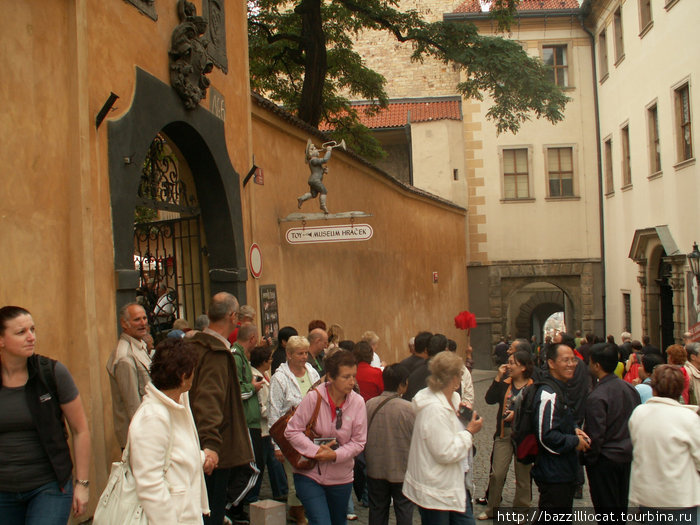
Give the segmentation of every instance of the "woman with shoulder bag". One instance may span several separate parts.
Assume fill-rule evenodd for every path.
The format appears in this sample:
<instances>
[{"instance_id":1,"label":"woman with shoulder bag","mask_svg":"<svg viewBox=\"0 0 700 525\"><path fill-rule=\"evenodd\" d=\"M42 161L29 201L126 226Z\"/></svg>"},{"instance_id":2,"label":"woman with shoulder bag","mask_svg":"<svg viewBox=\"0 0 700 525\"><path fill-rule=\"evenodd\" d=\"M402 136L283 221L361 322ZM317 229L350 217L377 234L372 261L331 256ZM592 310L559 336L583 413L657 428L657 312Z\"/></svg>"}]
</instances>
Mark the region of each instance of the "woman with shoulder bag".
<instances>
[{"instance_id":1,"label":"woman with shoulder bag","mask_svg":"<svg viewBox=\"0 0 700 525\"><path fill-rule=\"evenodd\" d=\"M423 525L443 524L474 524L471 500L473 488L473 436L481 429L483 422L474 411L465 426L457 415L461 408L459 394L455 391L460 387L463 363L459 356L449 351L443 351L431 358L429 364L428 387L419 391L412 400L416 416L402 493L417 505Z\"/></svg>"},{"instance_id":2,"label":"woman with shoulder bag","mask_svg":"<svg viewBox=\"0 0 700 525\"><path fill-rule=\"evenodd\" d=\"M316 460L318 464L309 470L294 470L294 479L297 495L303 504L311 525L344 525L346 521L346 510L352 487L354 458L363 450L366 440L367 424L365 404L361 396L353 391L357 369L354 356L349 351L339 350L325 360L326 376L327 380L303 400L288 423L285 436L298 452L305 456ZM312 419L319 396L321 401L313 431L320 437L312 441L305 433L307 425Z\"/></svg>"},{"instance_id":3,"label":"woman with shoulder bag","mask_svg":"<svg viewBox=\"0 0 700 525\"><path fill-rule=\"evenodd\" d=\"M77 517L85 512L88 501L88 478L90 455L90 434L80 395L65 365L34 353L36 343L35 326L31 314L25 309L14 305L0 308L0 457L0 521L5 525L65 525L72 510ZM75 488L73 484L73 465L66 435L65 420L71 430L75 462Z\"/></svg>"},{"instance_id":4,"label":"woman with shoulder bag","mask_svg":"<svg viewBox=\"0 0 700 525\"><path fill-rule=\"evenodd\" d=\"M493 518L500 504L503 488L511 461L515 456L515 451L511 436L515 412L515 400L522 393L523 389L533 383L531 376L534 368L534 364L531 354L525 350L519 350L509 356L508 363L499 367L497 375L485 395L485 399L488 404L498 404L497 425L494 441L487 508L477 519L484 520ZM531 484L530 475L531 465L522 464L516 460L514 466L516 485L516 489L512 507L523 508L529 507L531 503ZM507 371L508 377L504 379Z\"/></svg>"},{"instance_id":5,"label":"woman with shoulder bag","mask_svg":"<svg viewBox=\"0 0 700 525\"><path fill-rule=\"evenodd\" d=\"M279 366L271 378L270 385L268 407L268 424L270 428L292 408L297 407L302 401L319 377L312 365L307 362L308 356L309 343L306 337L296 335L288 337L285 348L287 361ZM289 515L291 519L300 525L307 523L303 507L296 495L294 487L292 468L288 461L286 461L278 445L274 443L274 454L278 461L283 463L287 475Z\"/></svg>"},{"instance_id":6,"label":"woman with shoulder bag","mask_svg":"<svg viewBox=\"0 0 700 525\"><path fill-rule=\"evenodd\" d=\"M209 514L208 502L203 469L208 470L215 467L201 449L197 431L189 404L188 392L192 384L197 357L191 343L181 339L166 339L156 347L151 366L151 382L146 387L146 395L131 421L128 435L129 461L133 474L139 501L150 525L166 524L199 525L203 523L202 514Z\"/></svg>"}]
</instances>

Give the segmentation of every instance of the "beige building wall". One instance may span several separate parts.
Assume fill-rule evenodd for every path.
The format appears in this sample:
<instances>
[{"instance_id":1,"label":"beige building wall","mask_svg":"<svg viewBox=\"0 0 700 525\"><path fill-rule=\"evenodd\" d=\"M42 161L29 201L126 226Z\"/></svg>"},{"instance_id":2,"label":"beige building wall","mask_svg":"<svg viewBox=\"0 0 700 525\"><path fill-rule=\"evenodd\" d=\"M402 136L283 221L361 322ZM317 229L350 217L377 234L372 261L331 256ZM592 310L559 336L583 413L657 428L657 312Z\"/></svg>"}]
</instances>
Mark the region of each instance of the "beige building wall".
<instances>
[{"instance_id":1,"label":"beige building wall","mask_svg":"<svg viewBox=\"0 0 700 525\"><path fill-rule=\"evenodd\" d=\"M148 18L129 3L61 0L49 2L7 2L0 63L5 71L12 71L12 80L0 83L4 109L0 114L0 155L4 160L0 189L1 250L5 258L0 304L16 304L31 310L37 327L37 351L62 361L69 368L80 390L92 434L91 505L95 504L108 475L108 465L119 453L112 429L110 389L105 364L119 336L116 320L114 255L107 150L107 120L96 130L94 119L112 91L120 97L106 120L117 118L128 111L134 88L136 65L169 83L168 54L172 29L179 23L175 2L157 2L158 22ZM228 104L227 135L232 162L238 171L246 173L252 148L249 137L250 116L247 65L247 50L245 3L229 3L226 7L227 43L230 73L226 75L216 68L209 76L214 86L225 95ZM195 1L199 15L202 1Z\"/></svg>"},{"instance_id":2,"label":"beige building wall","mask_svg":"<svg viewBox=\"0 0 700 525\"><path fill-rule=\"evenodd\" d=\"M566 313L570 328L603 332L603 278L601 268L601 234L592 43L575 10L565 14L526 12L515 20L507 37L517 41L533 56L543 57L543 46L566 46L568 80L565 92L571 99L565 109L564 120L555 125L541 119L525 122L517 134L505 133L498 135L494 124L485 118L492 101L463 100L461 138L466 182L467 228L467 250L470 308L476 313L479 326L473 333L477 366L489 366L490 344L506 333L527 337L535 333L558 302ZM441 69L431 62L410 64L408 54L402 55L390 41L372 38L358 46L369 67L375 68L388 79L387 91L391 97L409 96L404 87L410 82L410 96L454 95L460 78L451 67ZM507 199L504 190L503 167L504 151L522 147L528 151L528 194L522 199ZM559 197L550 194L548 178L548 148L571 148L573 169L573 196ZM456 199L446 179L430 172L430 164L414 161L414 185L449 199ZM481 34L496 35L496 28L487 15L469 14L463 22L475 22ZM411 141L414 148L439 149L442 144L424 139ZM437 7L443 14L453 12L458 3L443 2ZM543 282L553 284L559 292L546 293L538 291ZM411 2L402 2L404 8Z\"/></svg>"},{"instance_id":3,"label":"beige building wall","mask_svg":"<svg viewBox=\"0 0 700 525\"><path fill-rule=\"evenodd\" d=\"M631 332L636 339L649 332L656 345L659 326L658 315L645 320L649 309L658 308L658 291L652 269L646 272L628 256L636 230L666 225L681 255L688 254L699 237L700 169L695 161L700 143L697 136L700 113L700 89L696 83L700 74L700 53L695 28L700 17L700 2L684 0L675 1L657 0L651 2L652 24L643 27L639 1L594 1L592 12L587 21L596 37L602 161L606 163L605 142L610 140L612 147L612 187L606 187L604 200L606 269L606 314L609 333L619 334L625 326L623 293L631 294ZM691 136L694 150L692 159L683 161L677 149L680 133L675 89L686 85L690 88ZM674 267L674 277L682 277L675 284L674 316L680 333L687 328L689 319L678 310L686 308L687 265L682 256ZM648 108L657 107L661 163L659 172L653 165ZM628 127L631 184L623 180L623 127ZM616 52L615 12L620 9L624 53ZM649 244L644 256L651 267L660 241ZM602 30L607 35L605 52L599 44ZM607 54L607 77L600 64ZM639 281L640 276L646 280L647 298Z\"/></svg>"},{"instance_id":4,"label":"beige building wall","mask_svg":"<svg viewBox=\"0 0 700 525\"><path fill-rule=\"evenodd\" d=\"M478 104L478 110L466 112L471 118L465 120L466 131L470 131L479 123L480 128L471 141L475 159L474 178L484 184L470 189L470 211L484 219L476 231L484 241L472 246L471 256L482 261L495 261L543 259L588 259L600 257L600 229L598 215L598 177L590 42L583 29L568 18L547 20L545 32L542 19L524 19L511 36L519 41L530 55L542 57L542 45L566 45L570 82L564 93L571 98L565 109L564 120L554 125L543 119L527 121L517 134L505 133L498 135L492 122L484 118L491 104L490 99ZM550 197L548 188L547 151L551 147L573 147L574 197ZM529 198L513 200L505 199L503 172L503 151L512 148L523 148L528 150ZM484 22L478 24L482 33L487 33L490 27Z\"/></svg>"},{"instance_id":5,"label":"beige building wall","mask_svg":"<svg viewBox=\"0 0 700 525\"><path fill-rule=\"evenodd\" d=\"M462 133L462 122L451 120L430 121L411 124L411 134L413 177L413 184L417 187L451 201L463 207L467 207L467 189L465 171L465 160Z\"/></svg>"}]
</instances>

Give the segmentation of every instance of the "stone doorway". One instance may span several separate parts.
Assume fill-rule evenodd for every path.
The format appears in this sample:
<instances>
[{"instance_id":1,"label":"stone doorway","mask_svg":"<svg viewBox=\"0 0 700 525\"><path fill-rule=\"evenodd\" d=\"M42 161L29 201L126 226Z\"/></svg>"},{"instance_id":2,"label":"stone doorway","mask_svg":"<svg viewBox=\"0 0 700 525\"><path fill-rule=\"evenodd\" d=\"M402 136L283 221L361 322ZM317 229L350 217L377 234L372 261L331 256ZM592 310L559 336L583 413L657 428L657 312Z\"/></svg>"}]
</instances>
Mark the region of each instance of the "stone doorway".
<instances>
[{"instance_id":1,"label":"stone doorway","mask_svg":"<svg viewBox=\"0 0 700 525\"><path fill-rule=\"evenodd\" d=\"M638 265L639 272L637 278L640 287L642 335L649 335L653 344L658 345L663 349L672 344L681 342L685 324L685 271L687 262L686 255L679 250L667 225L637 230L634 235L629 255Z\"/></svg>"},{"instance_id":2,"label":"stone doorway","mask_svg":"<svg viewBox=\"0 0 700 525\"><path fill-rule=\"evenodd\" d=\"M209 294L225 290L235 295L243 305L246 300L245 284L247 277L242 221L239 176L231 164L227 148L224 122L202 107L187 111L173 89L137 67L135 92L129 111L119 119L108 123L109 168L115 259L117 311L123 304L136 299L136 291L142 283L140 273L135 266L134 220L137 207L144 206L144 198L138 194L142 184L143 168L156 135L166 137L169 145L189 169L188 195L196 196L195 205L186 198L178 197L178 205L161 201L158 213L172 212L177 215L159 216L158 220L182 220L180 226L193 226L190 219L197 217L200 233L199 248L184 248L184 240L178 256L187 258L200 248L206 247L201 264L195 261L191 265L192 271L201 276L189 278L189 285L199 279L199 291L191 290L190 295L205 297L192 303L191 311L204 310ZM179 295L186 290L173 280L173 288ZM171 186L166 185L157 187L156 194Z\"/></svg>"}]
</instances>

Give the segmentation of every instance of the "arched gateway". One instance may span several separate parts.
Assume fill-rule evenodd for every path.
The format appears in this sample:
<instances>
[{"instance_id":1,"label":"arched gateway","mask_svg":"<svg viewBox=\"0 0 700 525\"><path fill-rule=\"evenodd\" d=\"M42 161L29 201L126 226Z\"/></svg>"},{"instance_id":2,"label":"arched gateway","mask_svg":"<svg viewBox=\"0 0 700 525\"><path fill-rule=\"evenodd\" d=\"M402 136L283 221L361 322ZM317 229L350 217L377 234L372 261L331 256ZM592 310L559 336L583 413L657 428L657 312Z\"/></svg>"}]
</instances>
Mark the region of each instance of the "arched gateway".
<instances>
[{"instance_id":1,"label":"arched gateway","mask_svg":"<svg viewBox=\"0 0 700 525\"><path fill-rule=\"evenodd\" d=\"M203 275L202 289L215 293L219 291L230 291L243 303L246 299L245 281L247 277L241 212L239 178L230 161L226 147L224 122L202 107L186 111L180 99L172 88L137 67L134 98L129 111L117 121L108 122L109 176L113 226L117 309L124 304L135 299L141 282L140 272L135 265L135 230L134 220L136 207L159 201L167 208L167 199L158 199L154 192L138 191L143 184L144 162L152 149L155 137L166 136L190 168L198 203L195 215L201 216L201 225L206 245L199 246L198 255L203 257L201 268L208 268L208 275ZM189 203L180 201L171 204L186 207ZM168 286L177 291L179 284L174 282L175 286Z\"/></svg>"}]
</instances>

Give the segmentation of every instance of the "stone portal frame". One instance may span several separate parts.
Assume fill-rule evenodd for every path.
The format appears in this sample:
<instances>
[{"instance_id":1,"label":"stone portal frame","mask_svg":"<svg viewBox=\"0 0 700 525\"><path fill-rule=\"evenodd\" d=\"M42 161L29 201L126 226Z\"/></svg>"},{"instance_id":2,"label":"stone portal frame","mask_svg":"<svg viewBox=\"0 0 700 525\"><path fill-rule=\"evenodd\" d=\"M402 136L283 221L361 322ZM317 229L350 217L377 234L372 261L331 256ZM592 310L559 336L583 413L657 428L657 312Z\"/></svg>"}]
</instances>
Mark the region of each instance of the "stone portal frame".
<instances>
[{"instance_id":1,"label":"stone portal frame","mask_svg":"<svg viewBox=\"0 0 700 525\"><path fill-rule=\"evenodd\" d=\"M659 286L656 281L660 263L665 262L671 264L671 275L669 283L673 291L673 337L676 343L682 343L686 322L686 315L685 310L686 294L685 277L687 258L678 248L667 225L662 225L654 227L635 230L630 250L629 257L637 263L639 272L637 276L637 281L640 286L641 320L642 333L650 336L652 340L660 343L659 324L660 315L659 306Z\"/></svg>"},{"instance_id":2,"label":"stone portal frame","mask_svg":"<svg viewBox=\"0 0 700 525\"><path fill-rule=\"evenodd\" d=\"M589 331L596 332L604 331L604 323L602 307L602 281L596 282L595 278L601 271L601 264L599 260L564 260L560 261L542 261L494 263L488 267L489 318L480 320L490 322L490 344L495 345L501 335L505 335L515 328L518 312L510 312L509 304L513 296L525 286L536 283L548 283L558 288L564 295L570 309L566 318L567 325L572 330L581 328L585 332Z\"/></svg>"},{"instance_id":3,"label":"stone portal frame","mask_svg":"<svg viewBox=\"0 0 700 525\"><path fill-rule=\"evenodd\" d=\"M235 295L242 305L247 301L245 284L247 276L241 207L239 176L231 164L226 145L224 122L202 107L187 111L172 88L141 69L136 67L135 93L129 111L119 119L108 123L108 148L116 281L116 298L117 310L124 304L135 299L135 291L139 282L133 259L133 224L135 207L139 204L138 191L142 166L152 140L161 129L175 143L187 160L193 175L207 241L210 285L211 292L227 291Z\"/></svg>"}]
</instances>

